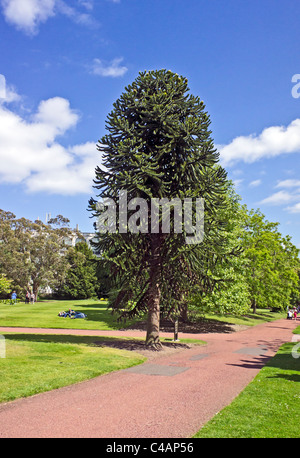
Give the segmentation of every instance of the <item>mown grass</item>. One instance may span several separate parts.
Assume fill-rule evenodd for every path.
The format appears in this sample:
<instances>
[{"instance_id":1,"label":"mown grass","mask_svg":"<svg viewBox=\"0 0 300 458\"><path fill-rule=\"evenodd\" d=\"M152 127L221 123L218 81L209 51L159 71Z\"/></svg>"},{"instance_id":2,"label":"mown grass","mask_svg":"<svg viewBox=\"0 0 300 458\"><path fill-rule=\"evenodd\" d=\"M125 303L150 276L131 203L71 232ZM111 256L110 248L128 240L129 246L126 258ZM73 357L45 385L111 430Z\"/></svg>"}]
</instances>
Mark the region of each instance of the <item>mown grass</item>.
<instances>
[{"instance_id":1,"label":"mown grass","mask_svg":"<svg viewBox=\"0 0 300 458\"><path fill-rule=\"evenodd\" d=\"M233 324L240 325L253 326L267 322L276 320L281 319L286 317L286 312L284 311L273 312L268 309L257 309L256 314L251 311L244 315L238 316L227 314L223 315L211 314L205 314L204 320L208 320L215 321L220 323Z\"/></svg>"},{"instance_id":2,"label":"mown grass","mask_svg":"<svg viewBox=\"0 0 300 458\"><path fill-rule=\"evenodd\" d=\"M0 358L0 402L5 402L66 386L72 384L114 371L126 368L143 362L146 358L139 354L134 352L99 346L99 341L105 343L106 339L98 337L57 335L11 334L2 334L5 338L5 358Z\"/></svg>"},{"instance_id":3,"label":"mown grass","mask_svg":"<svg viewBox=\"0 0 300 458\"><path fill-rule=\"evenodd\" d=\"M146 358L136 352L114 348L105 347L105 342L115 339L101 337L62 335L19 334L5 332L1 333L5 338L6 358L0 358L0 402L5 402L62 387L114 371L142 363ZM117 321L116 317L108 310L106 301L97 301L92 300L60 301L43 301L32 304L19 303L14 305L0 303L0 322L1 326L37 328L116 330L122 328L124 324ZM58 317L58 313L70 308L87 314L87 319L74 319ZM99 342L103 342L104 346L99 348ZM202 344L201 340L196 342Z\"/></svg>"},{"instance_id":4,"label":"mown grass","mask_svg":"<svg viewBox=\"0 0 300 458\"><path fill-rule=\"evenodd\" d=\"M199 438L299 438L300 412L300 352L299 345L295 343L284 344L277 353L266 365L253 380L232 403L221 411L201 429L194 437ZM296 333L300 333L300 327L298 327Z\"/></svg>"},{"instance_id":5,"label":"mown grass","mask_svg":"<svg viewBox=\"0 0 300 458\"><path fill-rule=\"evenodd\" d=\"M79 382L93 377L141 363L146 358L135 352L100 346L94 342L109 340L99 337L56 335L45 335L5 333L6 358L0 358L0 402L9 401L20 397L24 397ZM84 300L74 301L43 301L33 304L18 303L14 305L0 303L0 326L76 329L116 330L124 327L124 323L118 322L116 316L111 314L105 301ZM275 313L259 309L257 315L249 314L245 317L223 316L206 316L206 319L224 323L253 325L284 317L285 313ZM70 308L87 314L87 319L74 319L58 317L58 313ZM205 342L180 339L180 342L195 343L201 344ZM296 394L291 394L295 402L300 401ZM199 434L206 434L204 427ZM242 407L241 417L245 415ZM277 377L279 381L283 377Z\"/></svg>"},{"instance_id":6,"label":"mown grass","mask_svg":"<svg viewBox=\"0 0 300 458\"><path fill-rule=\"evenodd\" d=\"M0 302L0 326L25 327L33 327L62 329L80 329L117 330L128 326L138 320L128 320L126 323L118 321L117 316L107 309L107 301L89 299L83 300L55 301L43 301L32 304L17 303L16 305L5 304ZM221 324L235 324L252 326L266 322L276 320L285 317L285 312L272 312L266 309L259 309L256 314L250 312L243 316L225 315L206 315L201 319L207 322ZM70 308L88 315L86 319L72 319L59 317L58 313L69 309ZM193 318L194 321L200 320L200 317L196 314Z\"/></svg>"},{"instance_id":7,"label":"mown grass","mask_svg":"<svg viewBox=\"0 0 300 458\"><path fill-rule=\"evenodd\" d=\"M15 305L0 303L0 326L24 327L28 327L76 329L86 329L115 330L124 327L125 324L117 321L117 316L112 314L110 310L107 310L107 302L90 299L84 300L58 301L43 301L31 304L18 303ZM86 319L77 319L63 318L58 316L59 312L68 310L70 308L88 315Z\"/></svg>"}]
</instances>

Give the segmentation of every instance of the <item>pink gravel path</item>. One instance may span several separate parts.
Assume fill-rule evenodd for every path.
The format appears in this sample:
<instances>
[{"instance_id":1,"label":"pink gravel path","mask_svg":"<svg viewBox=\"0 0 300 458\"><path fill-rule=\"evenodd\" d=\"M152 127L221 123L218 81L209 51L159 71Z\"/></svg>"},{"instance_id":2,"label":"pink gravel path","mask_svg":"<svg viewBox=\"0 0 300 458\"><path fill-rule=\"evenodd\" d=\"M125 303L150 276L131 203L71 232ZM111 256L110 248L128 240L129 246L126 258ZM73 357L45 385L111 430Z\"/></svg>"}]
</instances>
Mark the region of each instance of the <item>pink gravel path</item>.
<instances>
[{"instance_id":1,"label":"pink gravel path","mask_svg":"<svg viewBox=\"0 0 300 458\"><path fill-rule=\"evenodd\" d=\"M215 414L232 401L251 381L270 357L274 355L281 344L292 341L292 331L300 323L283 319L227 334L197 334L197 338L207 341L207 345L160 356L132 369L115 372L84 382L49 392L0 405L0 438L35 437L41 438L58 437L137 438L185 438L190 437ZM0 331L41 333L99 335L119 335L144 336L140 331L127 333L123 331L116 332L33 329L0 328ZM154 375L158 369L162 371L163 375ZM172 371L179 372L172 376Z\"/></svg>"}]
</instances>

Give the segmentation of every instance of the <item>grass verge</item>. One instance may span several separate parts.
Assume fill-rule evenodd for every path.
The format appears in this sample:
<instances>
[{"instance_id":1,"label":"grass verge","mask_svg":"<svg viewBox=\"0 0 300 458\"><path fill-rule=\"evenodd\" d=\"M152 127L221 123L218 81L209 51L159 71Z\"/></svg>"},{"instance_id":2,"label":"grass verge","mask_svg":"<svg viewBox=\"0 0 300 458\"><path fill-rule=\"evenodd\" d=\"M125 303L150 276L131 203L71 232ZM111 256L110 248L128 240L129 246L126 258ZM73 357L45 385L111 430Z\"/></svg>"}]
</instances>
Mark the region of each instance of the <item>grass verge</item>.
<instances>
[{"instance_id":1,"label":"grass verge","mask_svg":"<svg viewBox=\"0 0 300 458\"><path fill-rule=\"evenodd\" d=\"M25 397L69 385L117 370L124 369L142 363L146 358L139 354L129 351L99 346L99 340L105 343L105 339L83 336L46 335L26 334L4 334L6 351L5 358L0 358L0 402L7 402L21 397Z\"/></svg>"},{"instance_id":2,"label":"grass verge","mask_svg":"<svg viewBox=\"0 0 300 458\"><path fill-rule=\"evenodd\" d=\"M284 311L274 312L267 309L257 309L257 312L255 314L251 311L244 315L240 316L236 316L228 314L222 315L212 315L206 314L204 318L206 320L210 320L226 324L244 325L249 326L253 326L267 322L278 320L286 317L286 312Z\"/></svg>"},{"instance_id":3,"label":"grass verge","mask_svg":"<svg viewBox=\"0 0 300 458\"><path fill-rule=\"evenodd\" d=\"M299 438L300 412L300 392L299 388L300 376L300 351L296 343L287 343L282 346L277 353L266 365L255 378L240 394L232 403L217 414L193 437L197 438ZM300 327L298 327L296 333L300 333Z\"/></svg>"}]
</instances>

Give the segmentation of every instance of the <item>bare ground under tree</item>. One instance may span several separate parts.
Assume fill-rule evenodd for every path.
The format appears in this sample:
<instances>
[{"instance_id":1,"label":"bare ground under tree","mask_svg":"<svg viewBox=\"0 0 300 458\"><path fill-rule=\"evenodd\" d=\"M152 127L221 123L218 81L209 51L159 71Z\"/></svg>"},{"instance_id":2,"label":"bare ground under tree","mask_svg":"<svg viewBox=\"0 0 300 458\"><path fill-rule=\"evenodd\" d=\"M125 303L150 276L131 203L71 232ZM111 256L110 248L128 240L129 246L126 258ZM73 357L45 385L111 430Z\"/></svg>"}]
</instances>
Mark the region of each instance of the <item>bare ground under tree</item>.
<instances>
[{"instance_id":1,"label":"bare ground under tree","mask_svg":"<svg viewBox=\"0 0 300 458\"><path fill-rule=\"evenodd\" d=\"M232 324L224 322L220 322L205 319L197 322L189 322L179 321L179 341L162 342L162 347L159 352L154 348L145 347L145 341L136 339L128 340L101 341L95 341L94 343L101 346L105 346L132 351L135 351L151 359L162 355L184 350L192 347L196 344L180 342L180 333L187 334L226 333L230 333L249 328L247 327L249 326ZM174 322L170 320L164 319L160 321L160 331L170 333L174 332ZM125 331L134 330L146 331L147 321L140 321L128 327L124 327Z\"/></svg>"}]
</instances>

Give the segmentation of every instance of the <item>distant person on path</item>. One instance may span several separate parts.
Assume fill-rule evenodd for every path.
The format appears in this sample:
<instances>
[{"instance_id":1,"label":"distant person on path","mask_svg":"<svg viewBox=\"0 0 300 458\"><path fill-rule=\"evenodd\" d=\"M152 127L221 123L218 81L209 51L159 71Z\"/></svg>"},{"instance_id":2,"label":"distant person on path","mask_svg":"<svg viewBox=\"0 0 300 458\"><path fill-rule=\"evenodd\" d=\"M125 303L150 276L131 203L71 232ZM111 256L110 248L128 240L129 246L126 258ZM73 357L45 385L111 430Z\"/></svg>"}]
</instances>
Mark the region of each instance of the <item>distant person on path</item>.
<instances>
[{"instance_id":1,"label":"distant person on path","mask_svg":"<svg viewBox=\"0 0 300 458\"><path fill-rule=\"evenodd\" d=\"M296 321L297 317L297 310L295 307L293 313L293 317Z\"/></svg>"},{"instance_id":2,"label":"distant person on path","mask_svg":"<svg viewBox=\"0 0 300 458\"><path fill-rule=\"evenodd\" d=\"M16 291L13 291L11 295L11 303L14 304L17 302L17 296Z\"/></svg>"},{"instance_id":3,"label":"distant person on path","mask_svg":"<svg viewBox=\"0 0 300 458\"><path fill-rule=\"evenodd\" d=\"M31 293L31 303L34 304L35 300L35 294L33 293Z\"/></svg>"},{"instance_id":4,"label":"distant person on path","mask_svg":"<svg viewBox=\"0 0 300 458\"><path fill-rule=\"evenodd\" d=\"M25 304L28 303L29 305L30 299L30 292L28 291L27 290L25 300Z\"/></svg>"}]
</instances>

